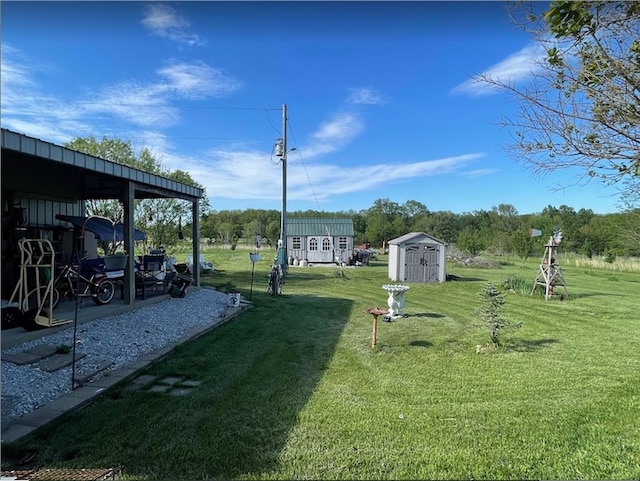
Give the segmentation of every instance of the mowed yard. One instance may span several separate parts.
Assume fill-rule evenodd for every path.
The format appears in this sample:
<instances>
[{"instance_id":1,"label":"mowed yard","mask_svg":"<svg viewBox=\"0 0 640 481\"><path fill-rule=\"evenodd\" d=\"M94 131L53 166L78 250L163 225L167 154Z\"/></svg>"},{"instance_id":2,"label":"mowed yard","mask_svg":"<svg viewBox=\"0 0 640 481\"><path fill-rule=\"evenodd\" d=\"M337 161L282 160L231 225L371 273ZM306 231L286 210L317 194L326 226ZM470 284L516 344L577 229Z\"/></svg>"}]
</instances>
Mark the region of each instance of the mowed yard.
<instances>
[{"instance_id":1,"label":"mowed yard","mask_svg":"<svg viewBox=\"0 0 640 481\"><path fill-rule=\"evenodd\" d=\"M488 334L473 311L483 303L479 294L487 280L498 286L510 275L532 281L537 276L539 258L486 270L449 265L447 270L462 280L440 284L412 284L406 295L405 317L392 323L379 322L376 348L371 347L372 317L363 311L370 307L386 307L387 262L384 255L363 268L290 268L282 296L272 297L264 293L273 250L256 263L252 297L255 307L238 318L183 346L147 372L156 375L175 375L203 382L187 396L177 397L143 391L127 391L125 383L107 392L101 400L52 424L20 442L3 447L3 469L18 466L14 463L31 455L46 467L121 467L126 480L285 479L640 479L640 274L562 265L570 297L561 301L520 292L508 292L502 314L523 327L502 332L503 348L478 354L475 347L489 342ZM217 250L204 253L216 266L216 273L204 278L204 285L239 289L247 299L251 288L251 266L247 251Z\"/></svg>"}]
</instances>

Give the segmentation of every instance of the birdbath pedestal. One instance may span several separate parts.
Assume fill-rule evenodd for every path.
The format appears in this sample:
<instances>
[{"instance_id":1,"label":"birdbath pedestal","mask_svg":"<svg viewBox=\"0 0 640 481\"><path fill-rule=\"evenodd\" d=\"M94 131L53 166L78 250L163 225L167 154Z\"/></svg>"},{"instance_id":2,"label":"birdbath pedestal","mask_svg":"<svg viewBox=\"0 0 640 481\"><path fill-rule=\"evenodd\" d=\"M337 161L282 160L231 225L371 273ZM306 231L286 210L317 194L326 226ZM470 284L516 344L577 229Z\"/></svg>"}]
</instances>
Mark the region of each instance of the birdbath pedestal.
<instances>
[{"instance_id":1,"label":"birdbath pedestal","mask_svg":"<svg viewBox=\"0 0 640 481\"><path fill-rule=\"evenodd\" d=\"M409 286L396 284L392 285L387 284L381 287L388 292L387 304L389 308L389 315L392 319L404 316L403 312L405 301L404 294L409 288Z\"/></svg>"}]
</instances>

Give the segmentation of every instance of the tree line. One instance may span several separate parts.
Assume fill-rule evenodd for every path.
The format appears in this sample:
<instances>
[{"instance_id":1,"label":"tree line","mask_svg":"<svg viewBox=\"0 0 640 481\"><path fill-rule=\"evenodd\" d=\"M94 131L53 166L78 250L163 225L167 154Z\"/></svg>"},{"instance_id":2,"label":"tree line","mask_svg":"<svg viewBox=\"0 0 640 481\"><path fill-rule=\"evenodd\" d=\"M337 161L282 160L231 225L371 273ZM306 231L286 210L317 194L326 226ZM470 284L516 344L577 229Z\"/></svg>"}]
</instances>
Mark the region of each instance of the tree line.
<instances>
[{"instance_id":1,"label":"tree line","mask_svg":"<svg viewBox=\"0 0 640 481\"><path fill-rule=\"evenodd\" d=\"M449 244L454 244L462 251L472 255L485 251L501 255L512 254L524 258L541 253L549 237L559 230L563 233L563 249L589 256L640 256L640 209L631 209L624 212L612 214L596 214L590 209L577 210L567 205L554 206L549 205L540 212L531 214L519 214L512 204L501 204L490 209L458 214L448 211L430 211L425 204L413 199L402 204L386 199L377 199L371 207L358 211L351 210L332 212L310 210L287 213L287 218L351 218L354 225L355 244L369 244L377 249L390 240L410 232L424 232ZM280 234L281 213L277 210L248 209L244 210L233 210L209 211L200 218L200 239L211 244L257 243L275 246ZM531 237L530 229L541 231L542 235L538 237Z\"/></svg>"},{"instance_id":2,"label":"tree line","mask_svg":"<svg viewBox=\"0 0 640 481\"><path fill-rule=\"evenodd\" d=\"M390 240L410 232L424 232L473 255L483 251L490 251L497 254L515 254L523 258L537 253L555 230L561 229L564 236L564 248L588 256L640 256L640 208L634 207L617 214L596 215L591 209L576 210L566 205L555 206L549 205L539 213L520 215L512 204L501 204L490 209L458 214L448 211L431 211L420 201L410 200L401 204L385 198L376 200L371 207L357 211L351 210L332 212L310 210L286 213L289 217L326 218L351 218L354 225L355 243L380 247ZM241 240L245 243L270 246L277 245L281 228L281 213L277 210L252 209L211 211L205 195L200 205L200 237L202 242L234 245ZM178 243L183 227L186 232L191 232L189 203L176 199L136 200L134 217L136 228L145 232L148 238L145 248L162 246L168 249ZM130 142L119 139L96 138L75 138L67 147L165 176L186 183L200 187L186 171L164 171L157 160L147 149L135 154ZM122 205L116 200L91 200L86 203L86 215L102 215L122 222ZM543 231L540 238L530 238L529 229ZM105 252L116 247L104 245Z\"/></svg>"}]
</instances>

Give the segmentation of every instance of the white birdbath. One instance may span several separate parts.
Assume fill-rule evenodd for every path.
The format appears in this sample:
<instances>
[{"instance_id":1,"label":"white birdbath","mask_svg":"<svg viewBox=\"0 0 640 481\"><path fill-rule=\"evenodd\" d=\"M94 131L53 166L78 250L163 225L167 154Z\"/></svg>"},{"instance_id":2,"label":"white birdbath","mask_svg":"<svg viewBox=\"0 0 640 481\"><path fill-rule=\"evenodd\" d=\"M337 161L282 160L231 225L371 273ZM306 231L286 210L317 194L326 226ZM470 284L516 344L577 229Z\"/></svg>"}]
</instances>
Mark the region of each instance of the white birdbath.
<instances>
[{"instance_id":1,"label":"white birdbath","mask_svg":"<svg viewBox=\"0 0 640 481\"><path fill-rule=\"evenodd\" d=\"M389 308L389 317L394 318L402 317L404 314L403 310L405 302L404 296L405 292L409 289L409 286L403 285L390 285L388 284L381 287L388 292L387 304Z\"/></svg>"}]
</instances>

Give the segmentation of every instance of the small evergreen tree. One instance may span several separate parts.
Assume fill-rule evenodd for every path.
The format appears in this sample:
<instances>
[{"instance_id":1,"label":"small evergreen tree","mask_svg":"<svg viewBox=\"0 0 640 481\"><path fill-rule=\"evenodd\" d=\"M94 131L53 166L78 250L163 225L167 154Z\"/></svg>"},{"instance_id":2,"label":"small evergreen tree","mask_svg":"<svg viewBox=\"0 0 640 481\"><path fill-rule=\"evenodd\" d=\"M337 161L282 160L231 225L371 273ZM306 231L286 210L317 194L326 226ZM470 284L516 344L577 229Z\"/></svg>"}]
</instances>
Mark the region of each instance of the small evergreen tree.
<instances>
[{"instance_id":1,"label":"small evergreen tree","mask_svg":"<svg viewBox=\"0 0 640 481\"><path fill-rule=\"evenodd\" d=\"M507 320L501 316L500 311L505 302L506 295L498 289L489 281L484 285L480 294L484 301L484 305L475 312L482 322L481 326L488 329L491 343L496 347L500 346L500 331L504 328L520 328L522 323L514 323Z\"/></svg>"}]
</instances>

